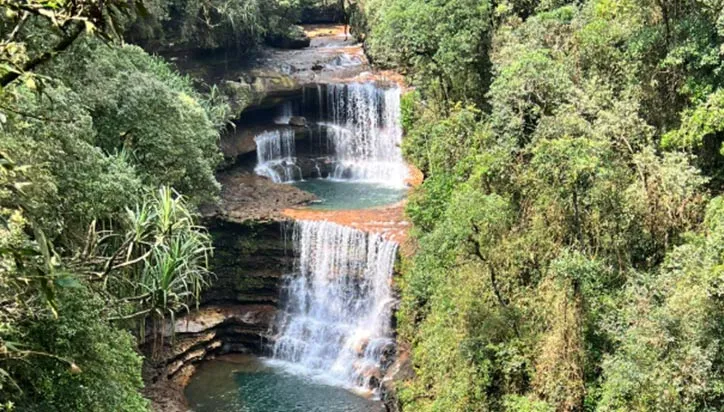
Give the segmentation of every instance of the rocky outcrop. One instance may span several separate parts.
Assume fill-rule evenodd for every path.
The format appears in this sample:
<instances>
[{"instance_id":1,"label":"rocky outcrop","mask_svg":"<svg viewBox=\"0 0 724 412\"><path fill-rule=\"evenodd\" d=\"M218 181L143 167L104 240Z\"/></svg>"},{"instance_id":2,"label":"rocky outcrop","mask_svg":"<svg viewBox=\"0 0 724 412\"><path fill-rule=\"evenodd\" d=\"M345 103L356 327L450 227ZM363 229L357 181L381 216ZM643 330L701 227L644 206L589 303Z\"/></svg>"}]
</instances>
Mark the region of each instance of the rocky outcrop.
<instances>
[{"instance_id":1,"label":"rocky outcrop","mask_svg":"<svg viewBox=\"0 0 724 412\"><path fill-rule=\"evenodd\" d=\"M397 351L394 362L387 368L385 375L381 381L381 388L382 400L385 405L386 411L391 412L401 412L402 408L397 392L397 385L407 380L411 379L414 375L414 371L410 357L409 351L408 347L400 346Z\"/></svg>"},{"instance_id":2,"label":"rocky outcrop","mask_svg":"<svg viewBox=\"0 0 724 412\"><path fill-rule=\"evenodd\" d=\"M234 170L217 176L222 186L221 201L218 206L210 206L205 208L206 215L216 216L219 222L224 221L231 223L242 223L250 221L257 221L261 223L284 220L283 211L289 208L297 207L316 200L315 196L299 189L292 185L275 183L265 177L257 176L252 171Z\"/></svg>"},{"instance_id":3,"label":"rocky outcrop","mask_svg":"<svg viewBox=\"0 0 724 412\"><path fill-rule=\"evenodd\" d=\"M146 393L157 411L186 411L183 390L199 362L230 353L247 353L264 354L272 341L271 331L278 307L282 275L293 262L287 236L286 222L280 221L261 223L254 221L233 222L215 217L207 223L214 242L215 252L211 265L216 277L211 286L202 296L200 307L165 325L164 336L175 335L174 339L148 336L141 348L146 355L144 378L147 385Z\"/></svg>"},{"instance_id":4,"label":"rocky outcrop","mask_svg":"<svg viewBox=\"0 0 724 412\"><path fill-rule=\"evenodd\" d=\"M290 99L302 97L303 87L296 79L286 74L277 71L260 69L250 70L246 75L246 82L250 84L253 92L253 99L251 105L255 108L263 108L278 105Z\"/></svg>"},{"instance_id":5,"label":"rocky outcrop","mask_svg":"<svg viewBox=\"0 0 724 412\"><path fill-rule=\"evenodd\" d=\"M234 80L225 80L220 83L220 90L227 98L235 118L239 117L244 111L272 107L292 98L302 97L303 87L296 79L279 71L268 69L253 69L247 71L243 71L239 77Z\"/></svg>"},{"instance_id":6,"label":"rocky outcrop","mask_svg":"<svg viewBox=\"0 0 724 412\"><path fill-rule=\"evenodd\" d=\"M272 305L209 305L201 308L176 321L173 327L177 336L172 340L165 340L159 349L154 347L154 342L150 342L143 348L147 356L144 368L144 378L147 385L146 394L151 401L156 411L182 412L187 410L183 393L183 389L194 372L198 363L228 353L263 353L268 342L267 333L271 328L277 308ZM169 323L167 333L169 337L172 327Z\"/></svg>"},{"instance_id":7,"label":"rocky outcrop","mask_svg":"<svg viewBox=\"0 0 724 412\"><path fill-rule=\"evenodd\" d=\"M220 89L226 96L233 114L233 117L237 118L250 106L254 99L254 92L250 84L246 83L242 78L237 81L225 81L221 83Z\"/></svg>"}]
</instances>

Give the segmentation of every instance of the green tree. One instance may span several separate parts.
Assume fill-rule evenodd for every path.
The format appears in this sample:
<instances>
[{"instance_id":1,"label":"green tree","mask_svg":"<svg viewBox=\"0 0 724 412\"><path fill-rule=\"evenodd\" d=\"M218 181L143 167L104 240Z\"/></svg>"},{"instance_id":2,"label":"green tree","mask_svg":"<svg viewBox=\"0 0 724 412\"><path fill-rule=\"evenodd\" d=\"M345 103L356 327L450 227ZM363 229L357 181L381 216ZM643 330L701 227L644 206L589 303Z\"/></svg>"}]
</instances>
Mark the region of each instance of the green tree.
<instances>
[{"instance_id":1,"label":"green tree","mask_svg":"<svg viewBox=\"0 0 724 412\"><path fill-rule=\"evenodd\" d=\"M59 288L58 298L58 318L36 314L21 321L14 334L27 343L26 349L54 356L31 355L23 360L5 362L22 391L16 405L20 410L43 411L80 410L97 412L112 410L134 412L148 410L148 404L138 391L142 388L140 369L142 361L135 348L135 340L128 332L115 328L105 320L106 303L79 283L72 287ZM58 359L66 359L70 364Z\"/></svg>"},{"instance_id":2,"label":"green tree","mask_svg":"<svg viewBox=\"0 0 724 412\"><path fill-rule=\"evenodd\" d=\"M481 102L486 89L490 67L487 52L492 34L490 5L487 1L475 0L435 1L405 0L395 0L390 2L371 1L364 4L370 18L370 31L366 38L367 49L376 63L393 66L410 72L414 82L433 95L435 99L450 101L469 100Z\"/></svg>"}]
</instances>

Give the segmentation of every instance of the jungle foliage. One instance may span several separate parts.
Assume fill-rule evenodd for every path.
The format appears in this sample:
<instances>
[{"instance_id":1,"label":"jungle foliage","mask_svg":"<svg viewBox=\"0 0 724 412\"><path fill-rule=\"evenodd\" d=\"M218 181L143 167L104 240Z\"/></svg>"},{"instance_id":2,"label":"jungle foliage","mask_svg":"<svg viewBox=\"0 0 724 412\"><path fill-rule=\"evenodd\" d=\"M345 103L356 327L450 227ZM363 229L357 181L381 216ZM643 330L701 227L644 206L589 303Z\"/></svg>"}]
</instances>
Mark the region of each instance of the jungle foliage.
<instances>
[{"instance_id":1,"label":"jungle foliage","mask_svg":"<svg viewBox=\"0 0 724 412\"><path fill-rule=\"evenodd\" d=\"M722 79L722 2L690 1L589 0L584 2L455 0L369 0L361 3L363 36L373 60L405 70L415 90L404 97L405 156L425 173L425 181L412 195L406 212L414 224L415 253L404 261L399 319L400 337L411 345L414 377L398 384L403 410L426 411L717 411L724 410L724 334L722 222Z\"/></svg>"},{"instance_id":2,"label":"jungle foliage","mask_svg":"<svg viewBox=\"0 0 724 412\"><path fill-rule=\"evenodd\" d=\"M415 255L404 259L398 324L401 340L410 344L415 375L398 385L403 408L418 411L724 411L724 286L723 111L722 73L723 4L717 1L567 0L362 0L344 2L373 62L405 72L416 90L403 97L404 155L425 173L425 182L412 194L406 211L414 226ZM211 252L208 234L196 224L195 206L214 199L219 189L213 173L220 159L216 142L230 110L212 87L202 93L161 59L120 41L123 36L149 47L251 50L272 34L287 31L310 3L303 0L172 0L166 1L0 0L0 409L47 411L139 411L149 407L141 395L139 338L165 339L161 323L192 307L210 278L205 262Z\"/></svg>"},{"instance_id":3,"label":"jungle foliage","mask_svg":"<svg viewBox=\"0 0 724 412\"><path fill-rule=\"evenodd\" d=\"M302 17L335 5L337 0L149 0L143 2L144 6L143 12L135 14L127 24L127 38L150 48L164 50L225 50L243 54L249 53L266 40L280 36L295 36L293 25L299 23Z\"/></svg>"},{"instance_id":4,"label":"jungle foliage","mask_svg":"<svg viewBox=\"0 0 724 412\"><path fill-rule=\"evenodd\" d=\"M220 129L226 125L230 107L213 88L201 92L160 58L149 55L139 47L122 43L120 37L131 20L148 11L141 2L29 1L0 1L0 180L0 410L59 411L142 411L149 407L142 395L141 356L138 351L139 340L150 339L153 347L166 338L166 321L196 305L200 292L211 280L207 260L212 251L209 235L197 223L196 206L216 199L220 187L213 174L221 158L218 147Z\"/></svg>"}]
</instances>

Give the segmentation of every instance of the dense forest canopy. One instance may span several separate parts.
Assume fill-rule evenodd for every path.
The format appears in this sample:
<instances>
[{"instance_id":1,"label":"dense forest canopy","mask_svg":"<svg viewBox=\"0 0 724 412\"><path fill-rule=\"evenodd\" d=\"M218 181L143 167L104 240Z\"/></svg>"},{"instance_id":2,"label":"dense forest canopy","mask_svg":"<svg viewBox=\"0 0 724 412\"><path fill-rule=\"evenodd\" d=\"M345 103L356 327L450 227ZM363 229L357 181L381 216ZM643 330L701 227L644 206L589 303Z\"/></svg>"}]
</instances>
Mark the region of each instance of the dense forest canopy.
<instances>
[{"instance_id":1,"label":"dense forest canopy","mask_svg":"<svg viewBox=\"0 0 724 412\"><path fill-rule=\"evenodd\" d=\"M295 27L318 3L344 11L374 64L404 72L413 87L402 102L405 157L425 174L424 183L411 194L406 213L413 223L414 253L402 259L397 339L410 348L415 375L396 384L404 411L724 411L724 174L724 90L724 3L719 1L639 0L534 1L444 0L365 0L333 2L305 0L154 0L150 1L0 0L0 410L75 411L141 411L150 407L142 395L141 358L136 349L146 330L194 307L204 286L213 281L206 264L212 245L205 228L198 226L197 207L218 197L219 135L232 115L229 103L214 87L180 75L165 60L148 52L233 50L245 55L275 36L294 35Z\"/></svg>"},{"instance_id":2,"label":"dense forest canopy","mask_svg":"<svg viewBox=\"0 0 724 412\"><path fill-rule=\"evenodd\" d=\"M415 226L416 254L404 262L400 330L403 339L411 343L415 377L401 384L404 410L715 411L724 409L724 374L721 234L722 136L720 101L722 68L722 3L702 1L644 1L528 2L369 0L361 4L367 49L374 61L406 71L417 90L407 96L403 111L407 135L404 147L407 158L425 172L425 182L413 195L407 211Z\"/></svg>"},{"instance_id":3,"label":"dense forest canopy","mask_svg":"<svg viewBox=\"0 0 724 412\"><path fill-rule=\"evenodd\" d=\"M197 226L196 206L215 199L220 188L213 173L221 158L218 146L219 134L230 116L229 106L213 87L196 87L190 78L181 76L159 57L152 56L139 47L122 43L123 33L140 25L155 31L154 22L163 21L174 2L149 4L143 2L29 1L3 1L0 25L0 242L0 391L1 409L89 411L139 411L149 408L141 393L141 358L135 349L146 328L191 308L210 279L207 267L212 244L204 228ZM250 26L241 20L236 34L257 46L260 39L250 35Z\"/></svg>"}]
</instances>

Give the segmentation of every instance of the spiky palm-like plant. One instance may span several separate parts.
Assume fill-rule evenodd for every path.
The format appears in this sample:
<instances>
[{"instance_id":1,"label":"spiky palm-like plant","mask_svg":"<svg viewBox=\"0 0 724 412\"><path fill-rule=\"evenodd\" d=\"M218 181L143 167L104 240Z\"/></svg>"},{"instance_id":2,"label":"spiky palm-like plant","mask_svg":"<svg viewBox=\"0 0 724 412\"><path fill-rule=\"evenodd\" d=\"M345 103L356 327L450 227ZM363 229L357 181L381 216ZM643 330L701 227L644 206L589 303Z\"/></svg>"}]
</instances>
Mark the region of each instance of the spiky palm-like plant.
<instances>
[{"instance_id":1,"label":"spiky palm-like plant","mask_svg":"<svg viewBox=\"0 0 724 412\"><path fill-rule=\"evenodd\" d=\"M127 211L128 225L123 242L113 255L124 257L108 266L108 279L106 283L109 291L120 300L125 313L115 319L138 320L141 328L140 338L144 340L146 336L146 322L151 319L151 332L155 349L160 336L162 342L167 332L166 319L171 319L171 333L176 313L183 311L189 311L192 305L198 304L201 290L207 285L211 275L208 269L208 259L212 251L211 240L204 228L195 224L195 216L188 208L182 196L167 187L163 187L145 202Z\"/></svg>"}]
</instances>

